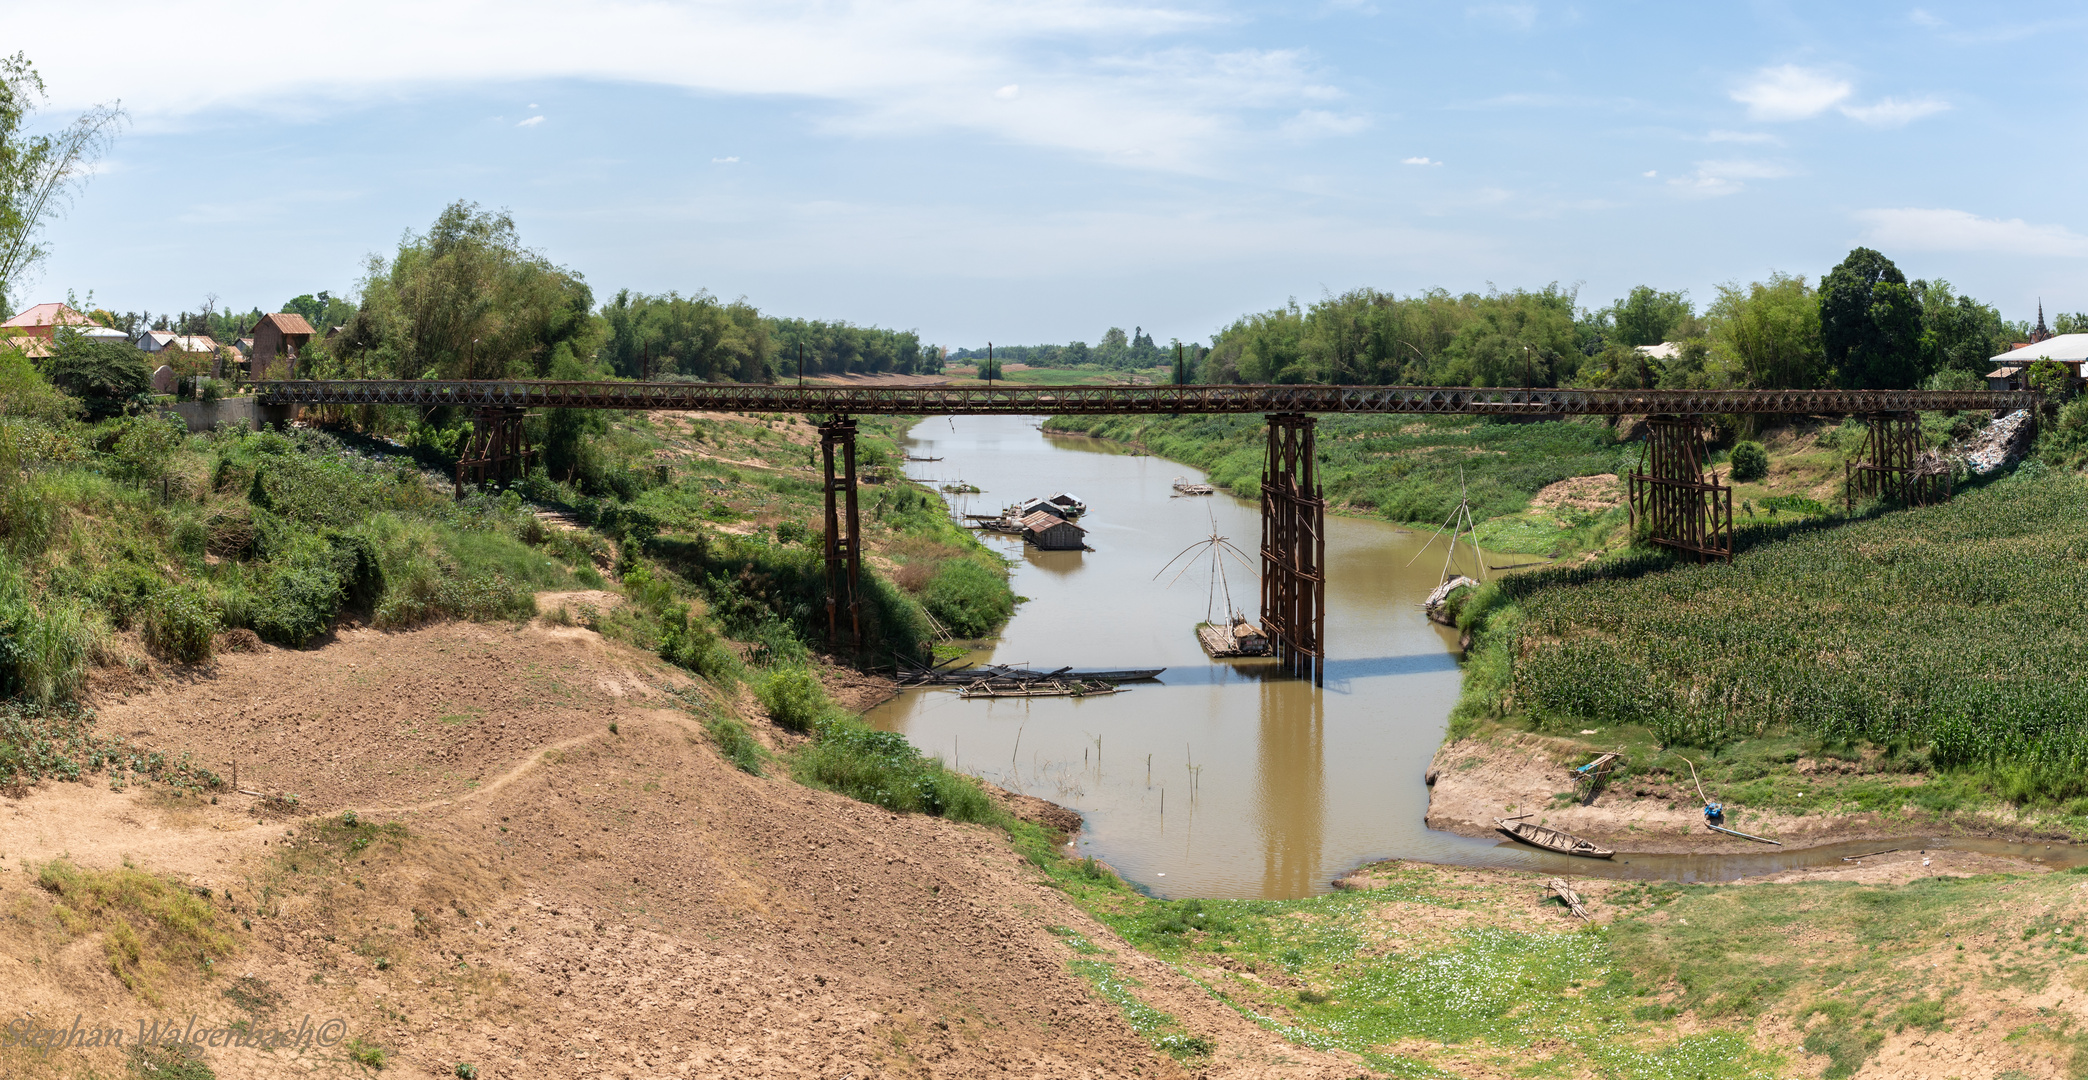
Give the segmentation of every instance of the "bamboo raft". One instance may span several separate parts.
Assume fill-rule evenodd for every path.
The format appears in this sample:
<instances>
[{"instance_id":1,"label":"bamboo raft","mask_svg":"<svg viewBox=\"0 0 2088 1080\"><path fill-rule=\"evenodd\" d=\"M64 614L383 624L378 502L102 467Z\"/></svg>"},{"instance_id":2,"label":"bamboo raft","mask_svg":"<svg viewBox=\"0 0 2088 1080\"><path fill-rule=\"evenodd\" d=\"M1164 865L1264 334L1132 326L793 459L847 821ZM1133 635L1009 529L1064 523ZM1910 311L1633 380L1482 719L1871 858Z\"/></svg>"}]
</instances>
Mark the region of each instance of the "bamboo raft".
<instances>
[{"instance_id":1,"label":"bamboo raft","mask_svg":"<svg viewBox=\"0 0 2088 1080\"><path fill-rule=\"evenodd\" d=\"M1574 856L1609 859L1615 852L1563 831L1519 820L1494 819L1497 829L1512 839L1536 847Z\"/></svg>"},{"instance_id":2,"label":"bamboo raft","mask_svg":"<svg viewBox=\"0 0 2088 1080\"><path fill-rule=\"evenodd\" d=\"M950 670L916 667L900 674L897 681L901 686L970 686L983 683L1013 684L1052 681L1115 684L1156 679L1166 668L1075 670L1069 666L1047 672L1002 665L988 665L983 667Z\"/></svg>"},{"instance_id":3,"label":"bamboo raft","mask_svg":"<svg viewBox=\"0 0 2088 1080\"><path fill-rule=\"evenodd\" d=\"M984 680L971 684L960 691L960 696L966 699L991 698L1081 697L1108 695L1123 692L1126 688L1107 681L1083 679L1044 679L1040 680Z\"/></svg>"},{"instance_id":4,"label":"bamboo raft","mask_svg":"<svg viewBox=\"0 0 2088 1080\"><path fill-rule=\"evenodd\" d=\"M1177 477L1172 482L1173 489L1177 495L1188 496L1195 496L1214 495L1217 491L1212 485L1190 481L1183 477Z\"/></svg>"},{"instance_id":5,"label":"bamboo raft","mask_svg":"<svg viewBox=\"0 0 2088 1080\"><path fill-rule=\"evenodd\" d=\"M1199 642L1207 654L1214 658L1227 658L1249 656L1265 656L1271 653L1268 638L1260 629L1242 618L1236 618L1231 624L1201 623L1195 629Z\"/></svg>"}]
</instances>

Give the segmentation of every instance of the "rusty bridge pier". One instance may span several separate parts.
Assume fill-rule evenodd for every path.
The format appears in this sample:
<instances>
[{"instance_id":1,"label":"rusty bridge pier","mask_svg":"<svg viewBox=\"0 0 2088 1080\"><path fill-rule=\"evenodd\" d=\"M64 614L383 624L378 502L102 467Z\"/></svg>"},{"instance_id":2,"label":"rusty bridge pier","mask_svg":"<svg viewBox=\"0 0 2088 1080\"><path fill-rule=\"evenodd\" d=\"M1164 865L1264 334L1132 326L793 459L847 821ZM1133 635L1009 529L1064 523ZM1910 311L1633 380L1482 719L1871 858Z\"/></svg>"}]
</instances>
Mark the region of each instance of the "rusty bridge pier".
<instances>
[{"instance_id":1,"label":"rusty bridge pier","mask_svg":"<svg viewBox=\"0 0 2088 1080\"><path fill-rule=\"evenodd\" d=\"M1324 685L1325 559L1325 501L1316 475L1315 418L1298 412L1267 415L1267 449L1261 483L1262 535L1262 622L1286 671Z\"/></svg>"},{"instance_id":2,"label":"rusty bridge pier","mask_svg":"<svg viewBox=\"0 0 2088 1080\"><path fill-rule=\"evenodd\" d=\"M523 433L523 419L527 409L520 407L487 407L476 410L471 437L457 463L454 493L459 500L463 497L467 473L476 485L503 484L518 480L525 474L532 451L526 446Z\"/></svg>"},{"instance_id":3,"label":"rusty bridge pier","mask_svg":"<svg viewBox=\"0 0 2088 1080\"><path fill-rule=\"evenodd\" d=\"M838 646L845 630L852 649L860 651L862 644L860 609L860 532L856 470L856 423L852 418L836 416L818 425L824 469L824 545L827 579L827 607L829 640Z\"/></svg>"},{"instance_id":4,"label":"rusty bridge pier","mask_svg":"<svg viewBox=\"0 0 2088 1080\"><path fill-rule=\"evenodd\" d=\"M1865 414L1866 436L1860 460L1845 462L1845 509L1852 512L1857 500L1877 497L1892 498L1908 506L1922 506L1945 501L1950 497L1953 479L1947 463L1939 457L1923 458L1919 416L1913 412Z\"/></svg>"},{"instance_id":5,"label":"rusty bridge pier","mask_svg":"<svg viewBox=\"0 0 2088 1080\"><path fill-rule=\"evenodd\" d=\"M1628 476L1630 512L1633 529L1644 522L1653 543L1696 555L1700 562L1714 559L1731 560L1733 551L1732 489L1702 469L1705 423L1697 416L1662 415L1649 418L1647 439L1639 469Z\"/></svg>"}]
</instances>

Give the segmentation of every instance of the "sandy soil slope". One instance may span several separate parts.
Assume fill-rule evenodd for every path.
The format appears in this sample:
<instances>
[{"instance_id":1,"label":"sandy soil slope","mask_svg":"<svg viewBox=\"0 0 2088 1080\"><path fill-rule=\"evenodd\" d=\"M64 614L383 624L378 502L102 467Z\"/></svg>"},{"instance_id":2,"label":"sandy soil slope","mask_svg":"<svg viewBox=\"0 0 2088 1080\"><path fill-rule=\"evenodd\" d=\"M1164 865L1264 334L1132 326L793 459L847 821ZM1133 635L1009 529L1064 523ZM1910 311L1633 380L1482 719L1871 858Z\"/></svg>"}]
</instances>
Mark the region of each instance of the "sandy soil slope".
<instances>
[{"instance_id":1,"label":"sandy soil slope","mask_svg":"<svg viewBox=\"0 0 2088 1080\"><path fill-rule=\"evenodd\" d=\"M134 1024L140 1016L200 1014L206 1022L342 1017L353 1036L388 1052L384 1076L439 1077L470 1061L483 1077L774 1076L778 1077L1183 1076L1066 966L1071 952L1053 925L1108 943L1109 933L1065 901L991 829L883 811L779 778L746 776L717 757L689 708L717 708L687 676L581 629L447 624L405 634L349 629L323 649L224 655L211 671L101 703L101 725L238 772L240 787L299 802L224 795L214 804L98 785L47 784L1 802L0 973L12 974L0 1002L8 1014ZM84 867L140 866L204 889L235 933L239 951L208 978L170 974L158 1005L140 1000L112 977L93 934L68 933L29 869L62 851ZM1139 996L1217 1046L1201 1076L1342 1077L1360 1073L1354 1062L1284 1045L1166 966L1129 954ZM206 1049L218 1077L301 1076L350 1066L337 1046L301 1052ZM114 1051L82 1050L36 1058L0 1053L0 1074L64 1076L121 1069ZM327 861L328 825L351 809L366 821L402 823L411 836Z\"/></svg>"}]
</instances>

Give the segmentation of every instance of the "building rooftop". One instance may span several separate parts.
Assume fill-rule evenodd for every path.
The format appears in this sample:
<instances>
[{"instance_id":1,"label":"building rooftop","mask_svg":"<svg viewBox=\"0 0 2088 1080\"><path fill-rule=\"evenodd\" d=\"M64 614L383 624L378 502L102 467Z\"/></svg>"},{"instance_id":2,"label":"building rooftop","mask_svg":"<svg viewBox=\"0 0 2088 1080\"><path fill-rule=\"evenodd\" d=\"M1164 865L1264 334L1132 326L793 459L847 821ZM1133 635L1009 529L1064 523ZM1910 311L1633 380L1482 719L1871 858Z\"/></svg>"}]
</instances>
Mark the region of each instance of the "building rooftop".
<instances>
[{"instance_id":1,"label":"building rooftop","mask_svg":"<svg viewBox=\"0 0 2088 1080\"><path fill-rule=\"evenodd\" d=\"M1041 531L1060 525L1068 526L1083 534L1085 529L1074 523L1056 515L1039 511L1022 518L1022 525L1027 530Z\"/></svg>"},{"instance_id":2,"label":"building rooftop","mask_svg":"<svg viewBox=\"0 0 2088 1080\"><path fill-rule=\"evenodd\" d=\"M0 324L0 329L52 325L76 325L88 323L86 316L62 303L53 302L35 305Z\"/></svg>"},{"instance_id":3,"label":"building rooftop","mask_svg":"<svg viewBox=\"0 0 2088 1080\"><path fill-rule=\"evenodd\" d=\"M260 323L271 323L282 333L286 335L300 334L309 335L316 333L313 328L300 314L280 312L264 316L257 324L257 328Z\"/></svg>"},{"instance_id":4,"label":"building rooftop","mask_svg":"<svg viewBox=\"0 0 2088 1080\"><path fill-rule=\"evenodd\" d=\"M2021 346L1991 358L1995 363L2025 365L2038 359L2077 362L2088 360L2088 333L2070 333L2053 336L2042 341Z\"/></svg>"}]
</instances>

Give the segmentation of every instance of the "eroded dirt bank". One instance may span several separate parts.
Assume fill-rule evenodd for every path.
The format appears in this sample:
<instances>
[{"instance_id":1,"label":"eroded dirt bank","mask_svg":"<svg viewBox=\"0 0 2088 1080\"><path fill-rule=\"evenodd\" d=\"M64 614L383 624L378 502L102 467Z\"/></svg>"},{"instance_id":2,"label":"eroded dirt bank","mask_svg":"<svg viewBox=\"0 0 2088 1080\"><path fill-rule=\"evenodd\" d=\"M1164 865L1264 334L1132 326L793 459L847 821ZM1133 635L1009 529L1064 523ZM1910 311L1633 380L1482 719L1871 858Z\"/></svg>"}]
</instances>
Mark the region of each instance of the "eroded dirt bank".
<instances>
[{"instance_id":1,"label":"eroded dirt bank","mask_svg":"<svg viewBox=\"0 0 2088 1080\"><path fill-rule=\"evenodd\" d=\"M1521 815L1629 853L1759 854L1762 845L1706 830L1699 794L1689 775L1673 776L1664 769L1650 777L1627 777L1608 784L1590 806L1566 796L1576 790L1570 766L1588 756L1575 744L1534 734L1502 732L1488 738L1447 741L1434 756L1427 826L1473 837L1496 837L1495 820ZM1727 825L1733 829L1779 839L1787 851L1854 840L1899 838L1914 834L2036 840L2042 834L2016 821L1990 815L1939 817L1905 808L1899 812L1792 813L1727 803Z\"/></svg>"},{"instance_id":2,"label":"eroded dirt bank","mask_svg":"<svg viewBox=\"0 0 2088 1080\"><path fill-rule=\"evenodd\" d=\"M1353 1059L1291 1047L1217 1002L1168 966L1120 948L991 830L881 809L734 768L717 757L693 711L722 707L685 675L582 629L448 624L405 634L349 630L324 649L223 655L211 670L100 703L101 727L195 756L249 790L298 799L172 799L161 790L50 782L0 801L0 968L9 1015L134 1027L140 1017L199 1015L205 1025L341 1018L356 1044L296 1052L222 1048L203 1051L218 1077L303 1076L374 1048L384 1053L384 1076L447 1077L469 1062L481 1077L730 1076L1144 1077L1186 1074L1068 967L1067 929L1101 945L1137 982L1136 995L1212 1045L1200 1076L1334 1078L1359 1074ZM104 932L56 909L79 900L38 885L34 867L61 855L93 871L134 864L205 892L234 947L207 975L185 961L152 975L149 996L119 981ZM118 1050L0 1051L0 1075L121 1074Z\"/></svg>"}]
</instances>

